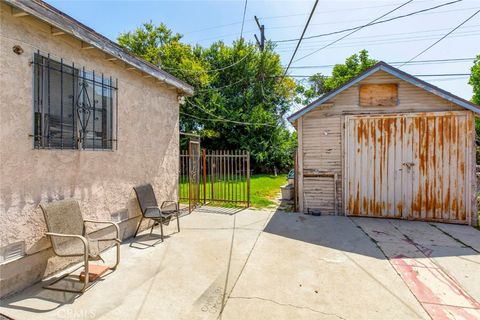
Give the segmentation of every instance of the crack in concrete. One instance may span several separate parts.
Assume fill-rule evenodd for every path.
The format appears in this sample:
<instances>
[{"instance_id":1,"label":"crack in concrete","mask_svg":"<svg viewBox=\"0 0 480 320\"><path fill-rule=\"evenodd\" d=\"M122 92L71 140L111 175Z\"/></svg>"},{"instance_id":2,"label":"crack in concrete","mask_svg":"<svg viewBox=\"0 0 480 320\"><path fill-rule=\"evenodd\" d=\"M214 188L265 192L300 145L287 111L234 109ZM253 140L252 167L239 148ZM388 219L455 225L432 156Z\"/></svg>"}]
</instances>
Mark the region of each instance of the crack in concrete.
<instances>
[{"instance_id":1,"label":"crack in concrete","mask_svg":"<svg viewBox=\"0 0 480 320\"><path fill-rule=\"evenodd\" d=\"M199 231L203 231L222 230L233 230L233 228L232 227L228 227L210 228L199 228L201 227L195 228L193 227L189 228L185 227L181 229L184 230L188 230ZM237 227L236 230L241 230L254 231L261 232L262 230L250 228Z\"/></svg>"},{"instance_id":2,"label":"crack in concrete","mask_svg":"<svg viewBox=\"0 0 480 320\"><path fill-rule=\"evenodd\" d=\"M244 264L243 265L230 291L227 296L227 289L225 286L224 298L217 320L222 318L223 312L229 299L231 294L235 288L236 285L242 275L245 268L249 260L251 255L254 250L257 243L266 226L270 220L271 216L272 216L273 212L268 214L268 216L264 223L262 230L258 232L257 236L249 253L248 254Z\"/></svg>"},{"instance_id":3,"label":"crack in concrete","mask_svg":"<svg viewBox=\"0 0 480 320\"><path fill-rule=\"evenodd\" d=\"M378 241L377 241L371 236L359 225L349 216L349 219L356 227L360 229L367 238L374 243L377 248L384 256L389 263L391 267L405 285L410 292L414 298L420 305L427 315L431 318L428 312L424 306L406 283L398 271L392 263L385 252L381 247ZM418 315L418 314L409 304L405 302L393 292L391 291L384 285L369 273L367 270L363 270L368 274L384 288L397 299L414 313ZM357 264L353 259L349 259L356 264ZM402 234L404 233L399 232ZM421 319L420 315L419 316Z\"/></svg>"},{"instance_id":4,"label":"crack in concrete","mask_svg":"<svg viewBox=\"0 0 480 320\"><path fill-rule=\"evenodd\" d=\"M311 308L307 306L300 306L292 304L287 303L283 303L270 299L254 296L249 297L241 296L231 296L228 298L233 299L256 300L260 300L270 302L278 305L291 307L299 309L306 309L316 313L320 313L321 314L330 316L334 316L340 319L347 320L347 319L339 315L338 314L325 312Z\"/></svg>"},{"instance_id":5,"label":"crack in concrete","mask_svg":"<svg viewBox=\"0 0 480 320\"><path fill-rule=\"evenodd\" d=\"M478 303L460 283L438 262L437 262L435 258L430 256L433 250L428 254L424 252L423 248L426 248L422 245L416 242L407 235L402 232L399 228L390 221L389 221L392 226L410 242L414 246L421 252L444 274L443 279L436 277L439 281L441 281L446 284L453 290L463 297L468 301L474 304ZM461 243L461 241L456 239L452 236L432 224L429 224L453 239ZM471 248L472 250L476 251L475 249Z\"/></svg>"},{"instance_id":6,"label":"crack in concrete","mask_svg":"<svg viewBox=\"0 0 480 320\"><path fill-rule=\"evenodd\" d=\"M222 314L226 304L226 295L228 288L228 281L231 268L231 263L234 245L235 236L236 218L236 214L233 219L233 228L230 247L229 253L229 257L228 262L226 275L224 289L222 296L220 315Z\"/></svg>"},{"instance_id":7,"label":"crack in concrete","mask_svg":"<svg viewBox=\"0 0 480 320\"><path fill-rule=\"evenodd\" d=\"M451 235L451 234L437 226L438 225L432 224L428 224L431 226L435 228L441 232L454 240L459 243L463 246L472 250L476 252L476 253L480 253L480 251L477 250L471 246L465 243L459 239Z\"/></svg>"}]
</instances>

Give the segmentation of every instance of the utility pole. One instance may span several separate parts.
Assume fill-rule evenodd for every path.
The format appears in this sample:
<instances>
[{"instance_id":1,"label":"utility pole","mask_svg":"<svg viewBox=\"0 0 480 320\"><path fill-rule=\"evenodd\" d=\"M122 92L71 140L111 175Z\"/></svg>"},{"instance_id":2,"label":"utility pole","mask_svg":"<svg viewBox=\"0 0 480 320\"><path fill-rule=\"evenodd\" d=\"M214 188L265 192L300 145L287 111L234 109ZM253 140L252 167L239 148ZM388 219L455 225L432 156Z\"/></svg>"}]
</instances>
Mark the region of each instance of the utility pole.
<instances>
[{"instance_id":1,"label":"utility pole","mask_svg":"<svg viewBox=\"0 0 480 320\"><path fill-rule=\"evenodd\" d=\"M258 47L259 45L260 51L262 51L264 50L265 40L265 32L264 34L265 29L264 25L260 25L260 24L259 20L257 16L254 16L256 23L260 30L260 41L255 33L255 36L254 34Z\"/></svg>"}]
</instances>

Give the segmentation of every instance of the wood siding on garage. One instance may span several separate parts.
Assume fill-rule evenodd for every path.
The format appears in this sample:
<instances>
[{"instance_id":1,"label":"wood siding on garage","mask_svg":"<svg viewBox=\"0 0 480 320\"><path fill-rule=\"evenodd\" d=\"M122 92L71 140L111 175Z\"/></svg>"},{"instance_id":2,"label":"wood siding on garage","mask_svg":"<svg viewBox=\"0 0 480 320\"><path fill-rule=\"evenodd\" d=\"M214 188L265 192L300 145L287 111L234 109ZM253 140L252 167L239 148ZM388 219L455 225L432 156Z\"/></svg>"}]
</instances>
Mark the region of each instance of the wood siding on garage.
<instances>
[{"instance_id":1,"label":"wood siding on garage","mask_svg":"<svg viewBox=\"0 0 480 320\"><path fill-rule=\"evenodd\" d=\"M355 216L368 216L462 223L469 223L471 204L470 198L471 180L470 175L472 142L473 116L470 111L455 112L410 113L400 114L361 116L347 116L345 120L346 130L345 185L346 213Z\"/></svg>"},{"instance_id":2,"label":"wood siding on garage","mask_svg":"<svg viewBox=\"0 0 480 320\"><path fill-rule=\"evenodd\" d=\"M298 152L298 192L299 210L305 212L310 208L319 208L323 214L331 214L335 212L333 190L333 177L310 177L308 173L337 173L338 180L337 187L338 213L343 215L345 207L343 198L344 192L344 180L342 180L344 155L343 131L344 119L347 115L364 114L385 114L417 112L452 111L463 111L461 107L391 75L383 71L379 71L360 82L338 94L323 105L317 107L297 120L297 128L299 145ZM377 107L361 107L359 101L359 87L365 84L396 84L398 89L398 102L397 106Z\"/></svg>"},{"instance_id":3,"label":"wood siding on garage","mask_svg":"<svg viewBox=\"0 0 480 320\"><path fill-rule=\"evenodd\" d=\"M303 121L303 169L304 179L303 183L304 197L304 211L311 209L318 209L324 214L335 214L341 207L342 199L339 185L342 168L341 135L341 116L327 117L323 117L318 113L312 113ZM337 186L335 186L335 173L337 176ZM335 208L335 201L337 204L337 211Z\"/></svg>"}]
</instances>

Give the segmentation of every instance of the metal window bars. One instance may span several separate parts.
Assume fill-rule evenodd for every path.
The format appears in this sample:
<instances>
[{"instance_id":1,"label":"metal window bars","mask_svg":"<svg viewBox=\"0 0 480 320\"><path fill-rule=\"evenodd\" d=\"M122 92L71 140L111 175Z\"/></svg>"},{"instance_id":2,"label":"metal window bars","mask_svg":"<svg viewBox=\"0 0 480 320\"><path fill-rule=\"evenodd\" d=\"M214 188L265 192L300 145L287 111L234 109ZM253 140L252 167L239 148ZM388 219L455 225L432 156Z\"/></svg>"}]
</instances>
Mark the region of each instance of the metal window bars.
<instances>
[{"instance_id":1,"label":"metal window bars","mask_svg":"<svg viewBox=\"0 0 480 320\"><path fill-rule=\"evenodd\" d=\"M85 67L81 68L76 67L74 63L70 65L64 63L62 58L59 62L51 59L49 55L41 55L39 51L33 57L34 73L34 125L33 140L34 148L43 149L77 149L100 150L112 150L118 148L117 138L118 134L117 108L118 104L118 97L117 93L118 81L104 75L86 71Z\"/></svg>"}]
</instances>

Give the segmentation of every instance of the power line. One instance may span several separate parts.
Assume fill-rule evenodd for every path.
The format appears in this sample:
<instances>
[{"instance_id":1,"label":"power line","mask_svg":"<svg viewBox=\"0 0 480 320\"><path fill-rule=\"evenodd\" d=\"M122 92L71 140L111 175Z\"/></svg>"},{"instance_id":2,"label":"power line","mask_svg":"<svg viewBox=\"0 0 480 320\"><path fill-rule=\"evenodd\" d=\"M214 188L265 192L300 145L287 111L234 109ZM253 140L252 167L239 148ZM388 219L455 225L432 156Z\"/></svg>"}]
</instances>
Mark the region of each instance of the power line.
<instances>
[{"instance_id":1,"label":"power line","mask_svg":"<svg viewBox=\"0 0 480 320\"><path fill-rule=\"evenodd\" d=\"M452 81L461 80L465 81L465 77L461 76L463 77L444 78L440 78L428 79L428 82L433 82L448 81Z\"/></svg>"},{"instance_id":2,"label":"power line","mask_svg":"<svg viewBox=\"0 0 480 320\"><path fill-rule=\"evenodd\" d=\"M317 23L311 23L310 26L331 25L333 24L336 25L344 23L358 22L369 21L369 19L350 19L348 20L339 20L327 22ZM477 6L471 7L440 11L432 12L426 12L417 14L418 16L425 15L437 14L454 12L465 11L469 11L480 8ZM238 32L230 33L215 36L211 36L194 41L201 42L209 40L215 40L221 38L225 39L226 38L235 37L238 35ZM303 24L297 24L295 25L284 25L269 27L269 29L289 29L303 26ZM255 29L244 31L247 33L254 32ZM296 15L285 15L285 17L294 16ZM248 19L245 21L255 21L252 19ZM224 26L229 26L233 24L228 24ZM416 4L420 1L415 1ZM380 7L386 7L385 6L378 6ZM208 28L211 29L217 29L215 28ZM261 19L266 19L265 17ZM240 22L235 24L240 24ZM389 7L392 5L388 5Z\"/></svg>"},{"instance_id":3,"label":"power line","mask_svg":"<svg viewBox=\"0 0 480 320\"><path fill-rule=\"evenodd\" d=\"M414 76L421 77L441 77L458 76L469 76L472 74L468 73L450 73L448 74L414 74Z\"/></svg>"},{"instance_id":4,"label":"power line","mask_svg":"<svg viewBox=\"0 0 480 320\"><path fill-rule=\"evenodd\" d=\"M461 23L446 34L432 44L428 47L419 53L403 64L398 67L400 67L404 66L406 63L410 62L418 57L424 53L429 50L448 36L470 20L480 12L480 10L477 10L476 12L462 22Z\"/></svg>"},{"instance_id":5,"label":"power line","mask_svg":"<svg viewBox=\"0 0 480 320\"><path fill-rule=\"evenodd\" d=\"M369 21L370 19L366 18L368 19L362 18L364 19L358 19L340 20L318 23L312 23L309 25L313 26L328 25L345 23L358 22ZM427 15L436 14L447 13L463 11L470 11L474 9L478 9L479 7L477 6L475 7L462 8L456 9L448 10L432 12L427 12L418 14L419 16L422 15ZM288 29L303 26L298 24L296 25L283 25L270 27L270 29ZM228 35L223 35L225 36L236 35L234 34L226 34ZM203 40L207 40L209 39L205 39Z\"/></svg>"},{"instance_id":6,"label":"power line","mask_svg":"<svg viewBox=\"0 0 480 320\"><path fill-rule=\"evenodd\" d=\"M450 74L413 74L413 76L420 77L448 77L452 76L456 77L461 76L469 76L472 74L468 73L452 73ZM313 76L311 75L289 75L289 77L296 78L307 78ZM323 76L326 78L330 78L330 76Z\"/></svg>"},{"instance_id":7,"label":"power line","mask_svg":"<svg viewBox=\"0 0 480 320\"><path fill-rule=\"evenodd\" d=\"M160 67L161 69L174 70L187 72L191 72L196 73L194 72L203 73L209 73L221 71L228 69L238 64L244 60L251 54L252 54L252 51L250 51L244 56L240 59L233 63L224 67L219 68L215 69L203 70L198 70L188 69L169 67L162 66Z\"/></svg>"},{"instance_id":8,"label":"power line","mask_svg":"<svg viewBox=\"0 0 480 320\"><path fill-rule=\"evenodd\" d=\"M204 118L200 117L187 113L180 111L179 113L186 116L197 119L198 120L206 121L219 122L225 122L234 123L240 125L253 125L272 126L273 128L273 125L262 123L254 123L242 122L225 119L218 119Z\"/></svg>"},{"instance_id":9,"label":"power line","mask_svg":"<svg viewBox=\"0 0 480 320\"><path fill-rule=\"evenodd\" d=\"M245 20L247 6L248 0L245 0L244 10L243 12L243 16L241 28L240 38L243 38L243 32Z\"/></svg>"},{"instance_id":10,"label":"power line","mask_svg":"<svg viewBox=\"0 0 480 320\"><path fill-rule=\"evenodd\" d=\"M187 113L180 111L180 113L190 117L195 118L199 120L210 121L220 121L238 124L241 125L250 125L265 126L269 126L274 127L274 125L266 123L262 123L246 122L232 120L223 118L216 115L193 103L188 100L186 100L190 105L204 112L210 116L214 117L216 119L207 118L203 118Z\"/></svg>"},{"instance_id":11,"label":"power line","mask_svg":"<svg viewBox=\"0 0 480 320\"><path fill-rule=\"evenodd\" d=\"M450 2L420 10L412 12L402 15L383 20L368 25L371 26L384 23L403 18L415 15L424 12L434 10L438 8L454 4L464 0L456 0ZM303 38L306 40L317 38L346 32L365 27L367 25L363 25L359 26L336 31L311 36ZM282 40L272 41L276 43L287 42L292 42L300 39L286 39Z\"/></svg>"},{"instance_id":12,"label":"power line","mask_svg":"<svg viewBox=\"0 0 480 320\"><path fill-rule=\"evenodd\" d=\"M344 39L352 34L357 32L361 30L365 27L367 27L384 17L397 10L407 5L413 1L414 0L408 0L408 1L398 6L384 14L378 17L371 21L367 24L357 29L353 30L347 34L329 43L322 47L295 60L295 62L302 60L326 48Z\"/></svg>"},{"instance_id":13,"label":"power line","mask_svg":"<svg viewBox=\"0 0 480 320\"><path fill-rule=\"evenodd\" d=\"M405 63L418 65L423 64L447 63L451 62L453 63L455 62L472 61L476 58L473 57L471 58L460 58L440 59L422 60L407 62L403 61L399 61L387 62L388 64L395 65ZM321 68L330 68L335 66L335 64L331 64L327 65L313 65L295 66L291 66L290 69L300 69Z\"/></svg>"},{"instance_id":14,"label":"power line","mask_svg":"<svg viewBox=\"0 0 480 320\"><path fill-rule=\"evenodd\" d=\"M428 29L405 32L388 33L376 34L361 36L351 37L350 40L359 40L364 39L376 41L402 39L402 38L395 36L413 35L411 34L421 37L429 36L434 34L434 32L441 32L450 30L452 28L439 28L437 29ZM310 45L312 47L317 44L319 45L327 42L332 40L326 39L321 40L317 40L311 41L304 45L303 47ZM475 24L473 25L465 26L461 29L474 29L472 30L465 30L465 32L472 32L480 30L478 27L480 27L480 24ZM294 44L284 43L280 43L281 47L278 47L281 49L294 48ZM479 9L480 7L476 8Z\"/></svg>"},{"instance_id":15,"label":"power line","mask_svg":"<svg viewBox=\"0 0 480 320\"><path fill-rule=\"evenodd\" d=\"M354 48L359 47L364 48L368 45L369 47L376 46L380 46L390 44L404 43L419 42L423 42L426 40L438 39L438 35L425 35L421 36L414 36L410 37L398 38L392 40L386 39L381 39L369 41L348 42L331 46L327 49L334 48ZM474 30L475 31L462 32L458 32L454 35L450 36L450 38L459 38L472 37L480 35L480 31ZM306 45L298 50L300 51L307 50L318 46L310 46ZM288 52L291 50L285 49L280 49L275 51L278 53Z\"/></svg>"},{"instance_id":16,"label":"power line","mask_svg":"<svg viewBox=\"0 0 480 320\"><path fill-rule=\"evenodd\" d=\"M0 34L0 37L13 42L19 42L32 48L40 51L46 53L50 54L50 56L58 58L58 59L62 59L63 58L53 53L51 53L46 49L41 48L28 42L23 41L18 39L8 37ZM195 88L195 92L201 91L199 92L210 91L221 90L221 89L232 86L246 80L250 79L250 77L245 77L233 83L222 86L223 87L211 88L199 89ZM132 87L134 87L139 90L146 90L145 87L138 86L127 81L123 80L122 79L122 84L127 84Z\"/></svg>"},{"instance_id":17,"label":"power line","mask_svg":"<svg viewBox=\"0 0 480 320\"><path fill-rule=\"evenodd\" d=\"M183 35L186 35L194 33L227 27L242 24L242 21L235 22L224 24L216 25L208 27L197 29L183 33ZM308 14L302 13L300 14L291 14L285 15L269 16L259 17L264 20L271 19L285 18L297 16L304 16ZM374 6L370 6L351 8L349 9L355 11L375 8L388 7L393 6L399 3L395 3L393 4L387 4ZM345 9L334 9L336 10L323 11L316 14L317 15L321 15L328 14L336 12L343 12ZM420 0L415 3L425 2L429 2L432 0ZM247 19L244 21L254 21L254 19ZM235 33L231 35L236 35ZM209 39L204 39L207 40ZM203 40L198 40L201 41Z\"/></svg>"},{"instance_id":18,"label":"power line","mask_svg":"<svg viewBox=\"0 0 480 320\"><path fill-rule=\"evenodd\" d=\"M289 62L283 74L284 77L286 75L291 64L294 58L301 43L309 24L314 13L317 5L318 4L318 0L315 0L315 2L308 19L306 23L300 38Z\"/></svg>"},{"instance_id":19,"label":"power line","mask_svg":"<svg viewBox=\"0 0 480 320\"><path fill-rule=\"evenodd\" d=\"M245 77L237 81L220 87L208 88L203 88L195 89L196 92L204 92L221 90L222 89L235 85L244 81L250 79L250 77Z\"/></svg>"},{"instance_id":20,"label":"power line","mask_svg":"<svg viewBox=\"0 0 480 320\"><path fill-rule=\"evenodd\" d=\"M392 7L401 3L394 3L392 4L388 4L372 6L359 7L353 8L349 8L349 10L354 11L369 9L379 8L386 7ZM285 18L297 16L304 16L308 14L303 13L301 14L292 14L284 15L272 16L262 17L262 19L270 19ZM317 13L316 15L321 15L333 13L338 12L343 12L346 10L344 9L333 9L335 10L322 11ZM416 1L416 3L427 2L431 2L431 0L418 0L420 1Z\"/></svg>"}]
</instances>

